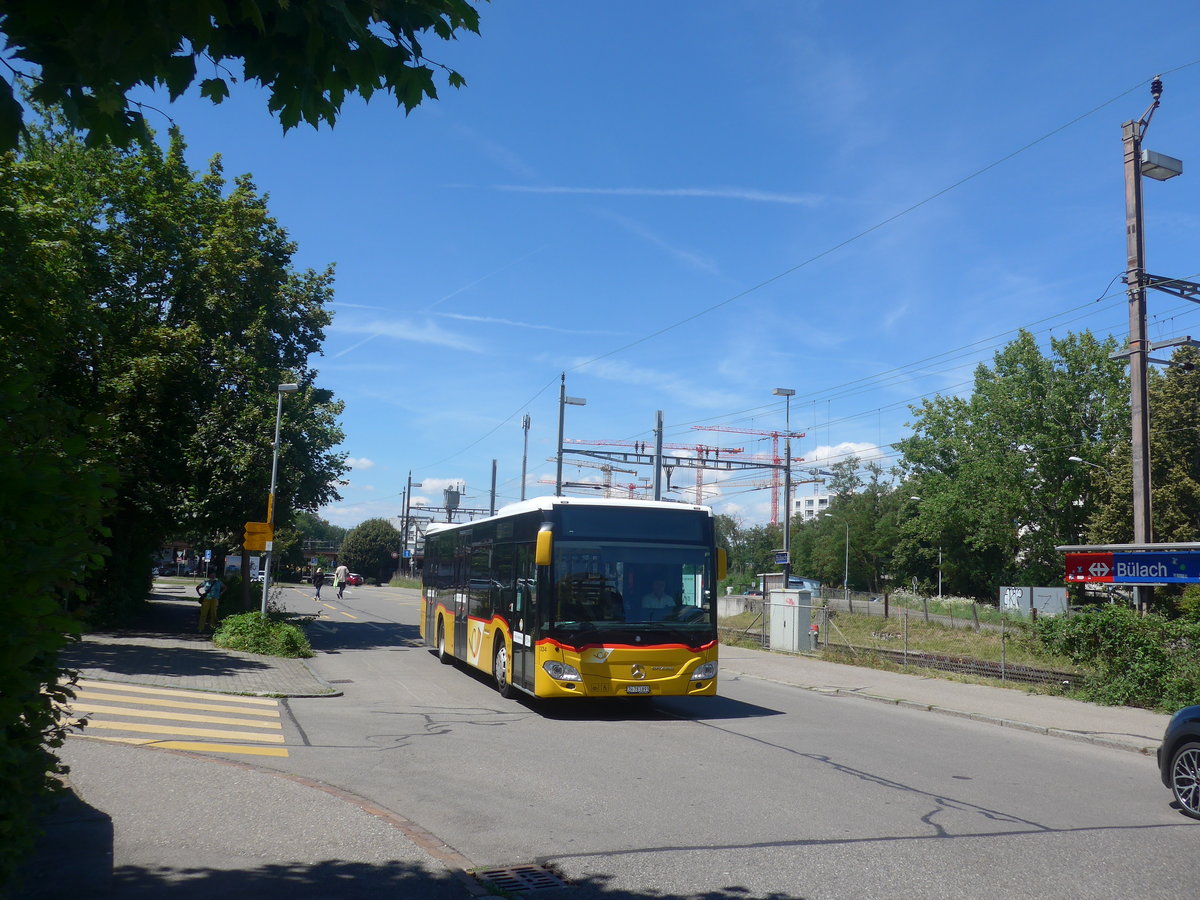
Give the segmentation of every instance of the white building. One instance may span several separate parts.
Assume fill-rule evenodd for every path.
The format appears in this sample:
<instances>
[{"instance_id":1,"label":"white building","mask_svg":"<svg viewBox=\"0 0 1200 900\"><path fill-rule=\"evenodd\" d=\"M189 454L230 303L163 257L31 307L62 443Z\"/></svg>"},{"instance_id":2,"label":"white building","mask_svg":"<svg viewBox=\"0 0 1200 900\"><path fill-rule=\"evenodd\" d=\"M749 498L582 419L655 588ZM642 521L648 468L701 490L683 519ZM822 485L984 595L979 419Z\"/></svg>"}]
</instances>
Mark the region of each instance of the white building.
<instances>
[{"instance_id":1,"label":"white building","mask_svg":"<svg viewBox=\"0 0 1200 900\"><path fill-rule=\"evenodd\" d=\"M828 509L830 503L831 495L825 493L796 497L794 501L793 516L804 522L812 520L818 517Z\"/></svg>"}]
</instances>

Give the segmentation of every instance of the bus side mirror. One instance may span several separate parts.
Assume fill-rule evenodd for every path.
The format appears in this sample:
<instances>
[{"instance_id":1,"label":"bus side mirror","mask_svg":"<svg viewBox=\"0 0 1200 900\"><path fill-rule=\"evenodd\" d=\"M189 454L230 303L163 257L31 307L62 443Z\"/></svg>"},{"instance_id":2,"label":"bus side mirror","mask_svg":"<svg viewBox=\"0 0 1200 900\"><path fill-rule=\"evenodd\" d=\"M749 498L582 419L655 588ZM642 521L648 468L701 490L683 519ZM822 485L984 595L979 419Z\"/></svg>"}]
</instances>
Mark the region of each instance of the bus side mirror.
<instances>
[{"instance_id":1,"label":"bus side mirror","mask_svg":"<svg viewBox=\"0 0 1200 900\"><path fill-rule=\"evenodd\" d=\"M535 557L535 563L539 566L546 566L550 565L552 558L553 534L551 530L541 530L537 534Z\"/></svg>"},{"instance_id":2,"label":"bus side mirror","mask_svg":"<svg viewBox=\"0 0 1200 900\"><path fill-rule=\"evenodd\" d=\"M717 548L717 581L724 580L727 576L728 562L727 551L723 548Z\"/></svg>"}]
</instances>

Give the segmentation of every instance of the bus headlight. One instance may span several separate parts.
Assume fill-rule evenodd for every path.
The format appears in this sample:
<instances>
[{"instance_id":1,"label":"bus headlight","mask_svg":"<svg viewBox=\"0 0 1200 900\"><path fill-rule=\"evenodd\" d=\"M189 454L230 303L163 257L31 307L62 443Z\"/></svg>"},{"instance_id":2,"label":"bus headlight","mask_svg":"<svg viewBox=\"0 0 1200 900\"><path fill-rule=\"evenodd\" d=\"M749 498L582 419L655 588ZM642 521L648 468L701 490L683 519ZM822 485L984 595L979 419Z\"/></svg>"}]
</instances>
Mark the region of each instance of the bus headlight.
<instances>
[{"instance_id":1,"label":"bus headlight","mask_svg":"<svg viewBox=\"0 0 1200 900\"><path fill-rule=\"evenodd\" d=\"M548 661L543 664L543 668L550 677L556 680L576 682L582 682L582 678L580 672L573 666L557 661Z\"/></svg>"},{"instance_id":2,"label":"bus headlight","mask_svg":"<svg viewBox=\"0 0 1200 900\"><path fill-rule=\"evenodd\" d=\"M693 681L702 681L715 678L717 674L717 661L711 661L698 666L692 674L690 680Z\"/></svg>"}]
</instances>

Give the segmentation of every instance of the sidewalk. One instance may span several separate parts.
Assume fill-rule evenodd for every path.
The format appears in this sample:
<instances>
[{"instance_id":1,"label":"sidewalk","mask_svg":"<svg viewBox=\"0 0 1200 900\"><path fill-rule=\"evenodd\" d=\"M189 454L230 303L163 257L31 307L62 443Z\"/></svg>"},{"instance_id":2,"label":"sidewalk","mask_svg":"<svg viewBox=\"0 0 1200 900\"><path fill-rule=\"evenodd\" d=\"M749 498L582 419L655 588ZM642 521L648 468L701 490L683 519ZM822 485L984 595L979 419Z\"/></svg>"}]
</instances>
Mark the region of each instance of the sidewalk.
<instances>
[{"instance_id":1,"label":"sidewalk","mask_svg":"<svg viewBox=\"0 0 1200 900\"><path fill-rule=\"evenodd\" d=\"M826 661L802 655L787 655L722 645L720 677L726 680L735 675L762 679L814 691L856 697L991 723L1153 756L1171 716L1142 709L1127 707L1105 707L1057 696L1034 694L1020 689L952 681L928 676L905 674Z\"/></svg>"},{"instance_id":2,"label":"sidewalk","mask_svg":"<svg viewBox=\"0 0 1200 900\"><path fill-rule=\"evenodd\" d=\"M802 689L888 703L1150 755L1154 754L1170 716L1139 709L1097 706L1065 698L1032 694L1022 690L958 682L827 662L817 658L722 646L720 676L726 684L739 678L761 679ZM131 629L91 634L62 654L62 663L85 678L228 693L294 697L337 696L339 691L321 679L307 662L223 650L195 631L199 607L186 588L153 594L146 616ZM114 836L133 814L118 802L104 803L104 812L88 804L88 793L72 790L46 820L47 835L29 867L36 889L28 897L109 897L114 864ZM264 850L264 858L295 860L297 834L321 830L321 823L346 814L346 799L309 789L305 815L289 815L291 830L264 827L263 833L278 833L278 842ZM176 755L132 749L120 755L141 766L145 779L174 777ZM399 832L390 838L392 852L420 867L431 860ZM430 876L404 886L412 896L438 896L448 885ZM279 790L276 777L264 775L255 789L262 805ZM71 866L62 865L62 847L71 847ZM247 813L223 812L224 821ZM183 888L171 892L183 898L192 894Z\"/></svg>"},{"instance_id":3,"label":"sidewalk","mask_svg":"<svg viewBox=\"0 0 1200 900\"><path fill-rule=\"evenodd\" d=\"M266 656L223 649L213 644L209 633L197 633L199 606L192 586L158 586L143 617L122 630L86 634L81 642L67 647L61 655L62 667L79 671L81 678L247 695L304 697L337 695L341 693L318 676L307 660Z\"/></svg>"}]
</instances>

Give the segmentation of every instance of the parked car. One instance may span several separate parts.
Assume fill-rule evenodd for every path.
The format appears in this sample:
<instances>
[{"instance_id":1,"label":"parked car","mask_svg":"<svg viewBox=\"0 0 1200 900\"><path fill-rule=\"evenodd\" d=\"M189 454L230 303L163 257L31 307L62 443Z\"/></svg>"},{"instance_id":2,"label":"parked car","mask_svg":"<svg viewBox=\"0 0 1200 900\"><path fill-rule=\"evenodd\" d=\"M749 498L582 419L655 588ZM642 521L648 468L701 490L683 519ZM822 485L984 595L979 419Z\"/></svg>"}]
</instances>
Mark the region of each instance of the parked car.
<instances>
[{"instance_id":1,"label":"parked car","mask_svg":"<svg viewBox=\"0 0 1200 900\"><path fill-rule=\"evenodd\" d=\"M1166 729L1162 743L1157 752L1158 762L1162 781L1173 793L1176 802L1183 813L1193 818L1200 819L1200 704L1181 709L1174 714Z\"/></svg>"},{"instance_id":2,"label":"parked car","mask_svg":"<svg viewBox=\"0 0 1200 900\"><path fill-rule=\"evenodd\" d=\"M347 577L347 584L354 586L358 586L364 584L364 578L360 574L350 573Z\"/></svg>"}]
</instances>

